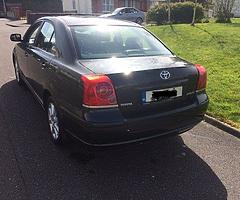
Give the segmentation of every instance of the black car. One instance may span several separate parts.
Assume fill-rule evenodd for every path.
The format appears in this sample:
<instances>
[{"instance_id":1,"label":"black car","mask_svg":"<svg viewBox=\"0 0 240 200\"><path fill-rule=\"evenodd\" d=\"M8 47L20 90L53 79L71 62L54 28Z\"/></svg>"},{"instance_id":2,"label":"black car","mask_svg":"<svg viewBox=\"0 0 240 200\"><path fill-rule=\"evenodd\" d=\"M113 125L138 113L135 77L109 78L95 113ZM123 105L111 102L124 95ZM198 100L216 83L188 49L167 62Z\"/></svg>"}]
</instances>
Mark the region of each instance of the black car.
<instances>
[{"instance_id":1,"label":"black car","mask_svg":"<svg viewBox=\"0 0 240 200\"><path fill-rule=\"evenodd\" d=\"M27 85L47 113L51 138L56 145L62 143L65 137L69 133L86 144L101 146L120 144L154 138L165 135L174 135L182 133L192 128L202 120L208 106L208 99L205 88L207 76L205 68L200 65L194 65L176 56L156 37L143 27L134 23L110 19L96 18L82 18L66 16L60 17L45 17L38 20L29 28L23 38L18 34L11 34L11 40L18 42L13 51L13 60L17 83Z\"/></svg>"}]
</instances>

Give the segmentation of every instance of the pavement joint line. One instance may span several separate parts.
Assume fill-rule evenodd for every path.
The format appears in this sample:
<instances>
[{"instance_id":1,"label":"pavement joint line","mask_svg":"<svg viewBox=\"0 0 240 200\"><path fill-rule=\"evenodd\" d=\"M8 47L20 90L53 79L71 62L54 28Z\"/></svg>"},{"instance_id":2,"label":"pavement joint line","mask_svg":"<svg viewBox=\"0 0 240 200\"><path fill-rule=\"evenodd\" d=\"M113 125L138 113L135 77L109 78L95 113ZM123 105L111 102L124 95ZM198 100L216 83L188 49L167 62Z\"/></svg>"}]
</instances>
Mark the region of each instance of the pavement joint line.
<instances>
[{"instance_id":1,"label":"pavement joint line","mask_svg":"<svg viewBox=\"0 0 240 200\"><path fill-rule=\"evenodd\" d=\"M208 115L205 115L204 120L206 122L226 132L238 138L239 140L240 138L240 130L233 127L225 123L220 121L215 118Z\"/></svg>"}]
</instances>

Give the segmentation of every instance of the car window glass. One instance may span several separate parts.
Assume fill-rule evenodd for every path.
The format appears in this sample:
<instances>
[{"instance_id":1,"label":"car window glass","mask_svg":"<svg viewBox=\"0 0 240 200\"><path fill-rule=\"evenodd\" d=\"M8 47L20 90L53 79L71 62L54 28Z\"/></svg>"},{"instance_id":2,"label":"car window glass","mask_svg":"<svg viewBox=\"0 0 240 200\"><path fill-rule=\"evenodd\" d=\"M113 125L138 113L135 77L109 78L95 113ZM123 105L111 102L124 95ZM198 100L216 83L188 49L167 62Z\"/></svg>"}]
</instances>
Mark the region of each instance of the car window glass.
<instances>
[{"instance_id":1,"label":"car window glass","mask_svg":"<svg viewBox=\"0 0 240 200\"><path fill-rule=\"evenodd\" d=\"M72 28L78 51L79 51L80 59L97 59L115 57L127 57L144 56L167 55L171 55L171 52L158 40L149 33L149 32L142 28L137 27L121 26L74 26Z\"/></svg>"},{"instance_id":2,"label":"car window glass","mask_svg":"<svg viewBox=\"0 0 240 200\"><path fill-rule=\"evenodd\" d=\"M48 50L49 52L55 55L57 54L57 50L56 43L55 33L54 32L50 41L51 46L50 47Z\"/></svg>"},{"instance_id":3,"label":"car window glass","mask_svg":"<svg viewBox=\"0 0 240 200\"><path fill-rule=\"evenodd\" d=\"M123 9L122 10L121 9L119 13L121 14L123 14L127 11L124 11L127 9Z\"/></svg>"},{"instance_id":4,"label":"car window glass","mask_svg":"<svg viewBox=\"0 0 240 200\"><path fill-rule=\"evenodd\" d=\"M133 13L138 13L138 10L134 9L133 8Z\"/></svg>"},{"instance_id":5,"label":"car window glass","mask_svg":"<svg viewBox=\"0 0 240 200\"><path fill-rule=\"evenodd\" d=\"M132 8L128 10L130 11L128 12L133 13L137 13L135 12L136 10Z\"/></svg>"},{"instance_id":6,"label":"car window glass","mask_svg":"<svg viewBox=\"0 0 240 200\"><path fill-rule=\"evenodd\" d=\"M38 35L36 43L36 46L46 51L50 51L50 48L51 50L53 44L52 44L51 40L54 41L55 43L55 39L53 40L52 39L54 35L54 29L53 25L47 22L45 22L41 29L40 33Z\"/></svg>"},{"instance_id":7,"label":"car window glass","mask_svg":"<svg viewBox=\"0 0 240 200\"><path fill-rule=\"evenodd\" d=\"M38 24L33 30L31 34L30 32L30 35L27 39L27 43L33 45L35 42L37 34L40 28L40 25L42 24Z\"/></svg>"},{"instance_id":8,"label":"car window glass","mask_svg":"<svg viewBox=\"0 0 240 200\"><path fill-rule=\"evenodd\" d=\"M126 8L128 9L125 9L125 13L130 13L130 9Z\"/></svg>"}]
</instances>

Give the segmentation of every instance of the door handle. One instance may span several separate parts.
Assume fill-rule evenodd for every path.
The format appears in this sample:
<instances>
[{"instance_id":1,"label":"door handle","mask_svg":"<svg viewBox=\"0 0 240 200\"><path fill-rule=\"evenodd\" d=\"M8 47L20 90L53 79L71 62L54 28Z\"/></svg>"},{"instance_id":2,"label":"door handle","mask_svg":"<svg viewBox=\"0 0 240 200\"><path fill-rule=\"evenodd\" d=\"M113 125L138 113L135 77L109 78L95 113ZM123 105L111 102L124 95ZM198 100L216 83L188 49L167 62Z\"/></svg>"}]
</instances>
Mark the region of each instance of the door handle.
<instances>
[{"instance_id":1,"label":"door handle","mask_svg":"<svg viewBox=\"0 0 240 200\"><path fill-rule=\"evenodd\" d=\"M26 51L25 53L25 57L28 57L28 53Z\"/></svg>"}]
</instances>

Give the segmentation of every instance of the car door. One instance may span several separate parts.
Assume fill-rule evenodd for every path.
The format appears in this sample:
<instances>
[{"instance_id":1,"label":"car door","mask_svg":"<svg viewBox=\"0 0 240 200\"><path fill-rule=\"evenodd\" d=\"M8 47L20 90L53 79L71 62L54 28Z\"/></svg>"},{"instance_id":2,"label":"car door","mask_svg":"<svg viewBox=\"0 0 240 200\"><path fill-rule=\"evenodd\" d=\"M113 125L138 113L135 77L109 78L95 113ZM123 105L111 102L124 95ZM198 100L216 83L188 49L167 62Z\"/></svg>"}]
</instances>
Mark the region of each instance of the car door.
<instances>
[{"instance_id":1,"label":"car door","mask_svg":"<svg viewBox=\"0 0 240 200\"><path fill-rule=\"evenodd\" d=\"M129 21L131 21L135 22L137 17L137 14L135 9L134 8L130 8L129 10L129 14L128 18L129 16Z\"/></svg>"},{"instance_id":2,"label":"car door","mask_svg":"<svg viewBox=\"0 0 240 200\"><path fill-rule=\"evenodd\" d=\"M128 9L126 8L121 10L120 10L117 18L120 20L128 20L128 12L127 14L128 10L127 12Z\"/></svg>"},{"instance_id":3,"label":"car door","mask_svg":"<svg viewBox=\"0 0 240 200\"><path fill-rule=\"evenodd\" d=\"M42 26L41 29L38 34L36 40L35 45L30 47L30 53L31 55L28 60L28 65L29 69L31 78L30 83L32 88L39 98L39 100L43 100L42 99L44 88L44 86L48 79L48 70L50 66L50 63L54 55L51 51L52 48L55 42L55 33L53 24L47 21L45 21Z\"/></svg>"},{"instance_id":4,"label":"car door","mask_svg":"<svg viewBox=\"0 0 240 200\"><path fill-rule=\"evenodd\" d=\"M28 63L28 59L30 59L31 53L30 48L31 50L31 46L34 46L35 42L38 32L39 31L42 24L42 22L38 22L32 26L26 33L23 41L20 45L20 47L18 51L18 55L19 55L17 59L18 59L19 65L24 76L29 83L30 80L30 73Z\"/></svg>"},{"instance_id":5,"label":"car door","mask_svg":"<svg viewBox=\"0 0 240 200\"><path fill-rule=\"evenodd\" d=\"M131 8L126 8L125 11L124 16L124 20L126 20L130 21L131 20L130 9Z\"/></svg>"}]
</instances>

